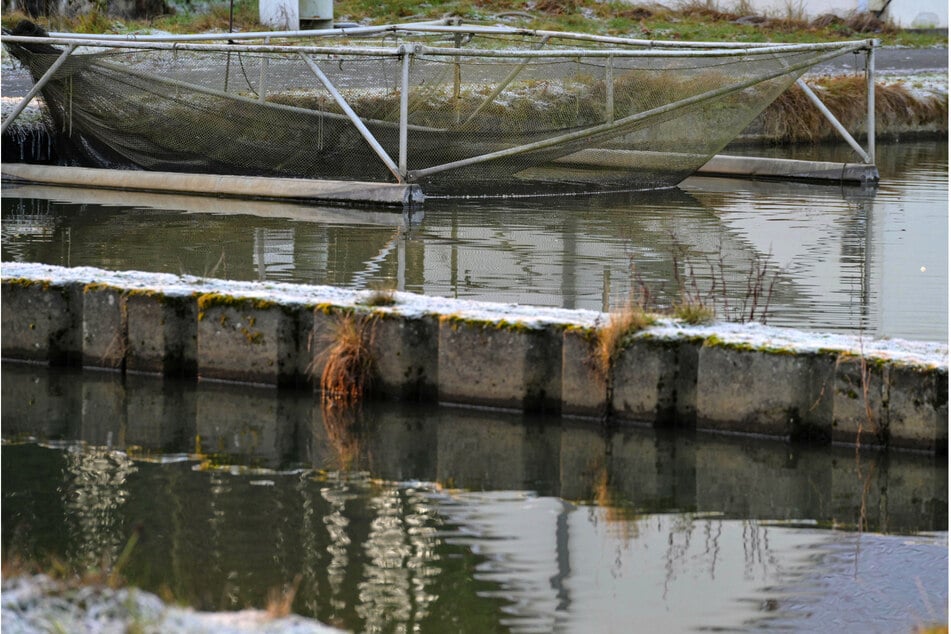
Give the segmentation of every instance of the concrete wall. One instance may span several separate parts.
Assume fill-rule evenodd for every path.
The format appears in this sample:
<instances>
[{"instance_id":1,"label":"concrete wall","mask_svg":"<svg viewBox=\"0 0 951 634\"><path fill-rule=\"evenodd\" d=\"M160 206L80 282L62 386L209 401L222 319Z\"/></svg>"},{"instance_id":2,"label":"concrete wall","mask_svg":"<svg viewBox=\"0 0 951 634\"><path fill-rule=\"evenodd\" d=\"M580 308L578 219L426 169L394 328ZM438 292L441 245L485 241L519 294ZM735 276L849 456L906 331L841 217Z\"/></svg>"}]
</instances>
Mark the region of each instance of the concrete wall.
<instances>
[{"instance_id":1,"label":"concrete wall","mask_svg":"<svg viewBox=\"0 0 951 634\"><path fill-rule=\"evenodd\" d=\"M181 281L173 289L168 283L172 276L124 274L12 264L5 266L2 284L2 353L4 358L279 386L316 387L341 318L366 320L375 370L373 388L380 396L659 425L945 452L948 440L948 382L946 345L930 357L894 350L886 354L858 341L854 349L757 343L747 336L755 327L713 326L701 331L668 323L627 338L607 369L594 362L598 320L591 312L519 307L524 318L513 318L513 307L403 295L394 296L395 305L371 308L364 296L321 287L292 286L279 293L265 285ZM9 277L12 272L34 271L33 277ZM337 296L321 302L320 293Z\"/></svg>"}]
</instances>

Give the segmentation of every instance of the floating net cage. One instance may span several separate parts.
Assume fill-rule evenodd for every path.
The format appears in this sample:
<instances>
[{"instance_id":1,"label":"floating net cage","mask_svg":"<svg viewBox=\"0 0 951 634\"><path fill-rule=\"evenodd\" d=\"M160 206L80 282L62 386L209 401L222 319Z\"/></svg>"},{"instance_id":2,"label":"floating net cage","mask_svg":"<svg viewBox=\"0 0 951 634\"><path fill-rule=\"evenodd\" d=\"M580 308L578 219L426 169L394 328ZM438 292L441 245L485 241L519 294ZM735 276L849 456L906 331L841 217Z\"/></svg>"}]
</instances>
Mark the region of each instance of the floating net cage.
<instances>
[{"instance_id":1,"label":"floating net cage","mask_svg":"<svg viewBox=\"0 0 951 634\"><path fill-rule=\"evenodd\" d=\"M108 48L76 48L41 88L46 107L70 161L88 166L188 172L421 183L427 191L474 191L495 183L526 183L533 186L614 189L671 186L689 175L736 137L766 107L814 64L865 43L747 48L659 48L499 31L484 33L448 28L434 31L393 30L360 39L341 34L310 40L298 46L98 42ZM4 42L37 81L59 60L69 41L61 38L15 42Z\"/></svg>"}]
</instances>

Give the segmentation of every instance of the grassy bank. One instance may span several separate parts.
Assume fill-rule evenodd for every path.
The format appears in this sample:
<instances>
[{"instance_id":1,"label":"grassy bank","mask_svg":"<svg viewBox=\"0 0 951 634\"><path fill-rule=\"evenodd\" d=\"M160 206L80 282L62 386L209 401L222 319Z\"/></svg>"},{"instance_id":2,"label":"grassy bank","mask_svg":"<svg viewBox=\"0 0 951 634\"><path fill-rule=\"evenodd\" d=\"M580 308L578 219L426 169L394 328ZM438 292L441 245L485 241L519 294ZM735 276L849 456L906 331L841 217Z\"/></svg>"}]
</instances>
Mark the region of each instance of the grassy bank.
<instances>
[{"instance_id":1,"label":"grassy bank","mask_svg":"<svg viewBox=\"0 0 951 634\"><path fill-rule=\"evenodd\" d=\"M377 24L457 16L469 22L500 22L527 28L574 31L655 39L674 40L818 42L873 37L880 38L885 45L927 46L947 44L947 33L902 31L867 14L856 14L844 19L829 15L807 20L801 10L790 6L774 15L757 15L745 0L722 4L713 0L680 0L668 8L653 4L632 4L618 0L540 0L533 2L517 0L432 0L423 4L403 0L335 0L335 20ZM85 32L120 32L151 28L175 32L197 32L228 29L231 12L229 2L215 2L207 11L197 12L180 9L145 20L119 20L97 10L75 17L38 18L39 23L52 29ZM257 0L235 0L232 20L236 30L260 30ZM9 27L25 16L16 11L3 15L3 25Z\"/></svg>"}]
</instances>

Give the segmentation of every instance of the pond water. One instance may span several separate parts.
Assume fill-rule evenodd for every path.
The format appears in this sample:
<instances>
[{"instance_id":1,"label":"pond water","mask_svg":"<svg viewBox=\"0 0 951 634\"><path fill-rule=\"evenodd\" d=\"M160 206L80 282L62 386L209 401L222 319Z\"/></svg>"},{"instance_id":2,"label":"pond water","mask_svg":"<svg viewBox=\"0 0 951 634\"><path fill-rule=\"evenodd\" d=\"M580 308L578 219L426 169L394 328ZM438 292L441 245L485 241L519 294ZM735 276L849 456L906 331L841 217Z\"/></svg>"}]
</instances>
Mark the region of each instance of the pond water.
<instances>
[{"instance_id":1,"label":"pond water","mask_svg":"<svg viewBox=\"0 0 951 634\"><path fill-rule=\"evenodd\" d=\"M2 369L3 555L56 559L81 569L114 563L133 533L141 535L122 573L132 584L203 610L265 606L270 592L298 583L293 611L357 632L459 632L796 631L912 632L916 626L948 620L948 474L946 460L919 454L860 452L848 447L804 447L767 440L630 427L608 430L580 421L529 418L495 412L376 403L355 412L325 411L312 394L225 384L166 381L148 377L5 363Z\"/></svg>"},{"instance_id":2,"label":"pond water","mask_svg":"<svg viewBox=\"0 0 951 634\"><path fill-rule=\"evenodd\" d=\"M393 288L422 294L573 308L610 309L647 290L652 304L667 308L680 297L677 281L719 305L722 318L750 314L749 275L756 262L764 266L761 290L770 291L768 318L773 325L864 333L876 337L948 340L948 147L946 141L880 145L877 158L883 180L877 188L771 183L695 177L668 191L573 197L428 199L421 213L405 214L204 198L33 187L4 187L2 202L2 259L190 274L248 280L277 280L361 288ZM805 149L819 158L849 160L835 150Z\"/></svg>"}]
</instances>

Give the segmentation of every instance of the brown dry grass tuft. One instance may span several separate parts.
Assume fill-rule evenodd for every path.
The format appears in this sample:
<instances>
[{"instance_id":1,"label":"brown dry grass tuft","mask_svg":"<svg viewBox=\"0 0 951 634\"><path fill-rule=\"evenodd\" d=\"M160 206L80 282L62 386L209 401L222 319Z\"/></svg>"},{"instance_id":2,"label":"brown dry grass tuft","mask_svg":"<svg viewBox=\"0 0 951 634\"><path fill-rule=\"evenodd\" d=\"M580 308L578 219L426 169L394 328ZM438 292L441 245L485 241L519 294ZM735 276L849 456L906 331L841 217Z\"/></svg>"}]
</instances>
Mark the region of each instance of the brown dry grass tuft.
<instances>
[{"instance_id":1,"label":"brown dry grass tuft","mask_svg":"<svg viewBox=\"0 0 951 634\"><path fill-rule=\"evenodd\" d=\"M782 94L763 114L764 130L767 137L776 142L815 142L838 135L831 125L798 87L794 87ZM948 96L915 97L903 84L877 84L875 89L876 111L876 129L882 131L897 127L913 127L928 123L943 122L947 127L948 109ZM807 83L846 128L850 130L864 129L867 114L866 97L866 84L864 76L822 77Z\"/></svg>"},{"instance_id":2,"label":"brown dry grass tuft","mask_svg":"<svg viewBox=\"0 0 951 634\"><path fill-rule=\"evenodd\" d=\"M606 323L597 329L597 337L594 352L595 366L602 378L607 379L614 361L623 346L624 340L627 336L651 325L654 321L651 315L647 313L642 305L629 300L624 306L611 312Z\"/></svg>"},{"instance_id":3,"label":"brown dry grass tuft","mask_svg":"<svg viewBox=\"0 0 951 634\"><path fill-rule=\"evenodd\" d=\"M377 317L370 315L345 314L338 318L329 339L329 344L321 354L326 360L320 379L323 401L337 401L344 405L359 403L371 384L375 369L372 349Z\"/></svg>"},{"instance_id":4,"label":"brown dry grass tuft","mask_svg":"<svg viewBox=\"0 0 951 634\"><path fill-rule=\"evenodd\" d=\"M289 586L280 589L276 588L272 588L268 593L268 599L266 609L268 616L275 619L289 616L292 611L292 605L295 598L302 579L302 575L298 574Z\"/></svg>"}]
</instances>

